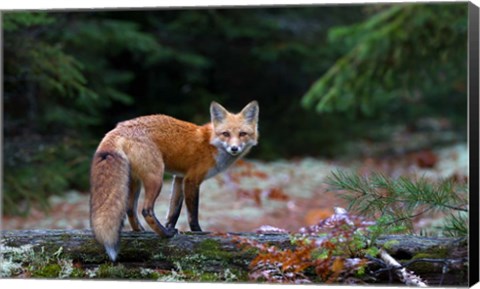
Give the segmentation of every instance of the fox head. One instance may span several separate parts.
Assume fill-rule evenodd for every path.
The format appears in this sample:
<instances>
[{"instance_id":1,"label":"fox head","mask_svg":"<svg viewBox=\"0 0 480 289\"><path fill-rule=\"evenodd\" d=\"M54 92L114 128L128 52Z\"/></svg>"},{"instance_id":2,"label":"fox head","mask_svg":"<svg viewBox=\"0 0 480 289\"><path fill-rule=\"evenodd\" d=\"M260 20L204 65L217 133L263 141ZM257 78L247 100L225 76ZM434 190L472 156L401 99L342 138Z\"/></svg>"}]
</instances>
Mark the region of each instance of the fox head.
<instances>
[{"instance_id":1,"label":"fox head","mask_svg":"<svg viewBox=\"0 0 480 289\"><path fill-rule=\"evenodd\" d=\"M258 134L258 128L259 107L257 101L252 101L243 108L242 111L237 114L231 113L219 104L215 102L212 102L210 108L211 120L213 128L213 133L211 143L218 148L224 150L233 156L236 156L246 152L253 146L257 144Z\"/></svg>"}]
</instances>

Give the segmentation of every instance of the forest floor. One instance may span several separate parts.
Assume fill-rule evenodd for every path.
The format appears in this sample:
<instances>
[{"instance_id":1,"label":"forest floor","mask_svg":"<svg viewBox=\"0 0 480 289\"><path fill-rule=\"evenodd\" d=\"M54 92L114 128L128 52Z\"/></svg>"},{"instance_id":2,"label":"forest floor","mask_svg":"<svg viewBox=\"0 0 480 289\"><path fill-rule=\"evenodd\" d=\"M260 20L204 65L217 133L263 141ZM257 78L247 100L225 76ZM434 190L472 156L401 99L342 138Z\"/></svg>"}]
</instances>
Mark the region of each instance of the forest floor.
<instances>
[{"instance_id":1,"label":"forest floor","mask_svg":"<svg viewBox=\"0 0 480 289\"><path fill-rule=\"evenodd\" d=\"M304 158L266 162L251 160L240 161L226 172L204 182L200 190L200 224L204 231L233 232L253 232L263 225L268 225L294 232L305 226L316 224L321 219L332 215L334 206L347 208L348 204L342 197L341 192L329 190L326 180L332 171L339 169L356 172L363 175L375 171L394 177L404 176L415 177L423 176L430 179L451 178L457 180L468 180L468 151L467 144L458 144L433 150L425 150L384 158L366 158L353 161L330 161L312 158ZM89 196L87 192L70 191L61 196L52 196L49 200L51 207L48 213L34 208L28 217L2 216L2 229L84 229L89 228ZM168 207L171 185L171 181L167 179L156 205L155 211L160 221L164 222ZM441 221L439 216L423 216L415 222L417 230L431 230ZM189 230L186 220L186 211L184 206L177 227L181 231ZM131 228L126 221L124 231ZM138 218L146 226L140 213ZM143 204L140 199L139 208Z\"/></svg>"}]
</instances>

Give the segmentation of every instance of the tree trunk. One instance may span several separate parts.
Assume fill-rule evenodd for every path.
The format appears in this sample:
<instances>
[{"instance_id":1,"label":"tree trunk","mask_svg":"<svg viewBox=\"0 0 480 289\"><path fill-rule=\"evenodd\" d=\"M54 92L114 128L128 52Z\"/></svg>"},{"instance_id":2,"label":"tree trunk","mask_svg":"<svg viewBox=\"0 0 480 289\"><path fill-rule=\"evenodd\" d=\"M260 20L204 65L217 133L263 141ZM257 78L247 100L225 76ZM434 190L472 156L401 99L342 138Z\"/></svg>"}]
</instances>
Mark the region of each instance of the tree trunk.
<instances>
[{"instance_id":1,"label":"tree trunk","mask_svg":"<svg viewBox=\"0 0 480 289\"><path fill-rule=\"evenodd\" d=\"M120 250L117 264L121 264L126 267L140 266L144 268L153 268L157 270L167 270L178 269L178 264L186 264L193 267L201 267L201 272L219 273L224 272L227 268L232 272L248 272L248 265L255 256L255 250L242 250L232 239L236 236L274 245L280 248L288 248L293 246L290 240L290 235L281 233L231 233L225 234L184 232L177 235L170 239L162 239L152 232L130 232L122 231ZM466 239L420 237L404 235L381 236L375 243L408 269L425 280L430 285L440 284L445 285L466 285L468 281L468 251ZM110 263L104 249L93 238L90 230L13 230L2 232L2 241L4 246L13 247L18 247L29 244L34 246L34 250L52 254L62 248L62 257L80 263L86 268L92 268L101 264ZM381 261L372 258L372 263L368 271L385 271L377 276L379 282L387 283L391 281L391 274L386 270L379 270ZM186 271L191 268L181 268Z\"/></svg>"}]
</instances>

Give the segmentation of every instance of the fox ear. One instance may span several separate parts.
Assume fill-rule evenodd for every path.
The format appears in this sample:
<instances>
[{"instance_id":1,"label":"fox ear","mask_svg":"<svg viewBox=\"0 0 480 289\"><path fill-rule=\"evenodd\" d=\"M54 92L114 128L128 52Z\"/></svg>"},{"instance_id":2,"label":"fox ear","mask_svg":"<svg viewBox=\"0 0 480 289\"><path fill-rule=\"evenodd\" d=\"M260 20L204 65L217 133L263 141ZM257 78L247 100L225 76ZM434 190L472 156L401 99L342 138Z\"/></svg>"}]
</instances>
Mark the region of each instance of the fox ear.
<instances>
[{"instance_id":1,"label":"fox ear","mask_svg":"<svg viewBox=\"0 0 480 289\"><path fill-rule=\"evenodd\" d=\"M216 102L213 101L210 106L211 122L213 123L217 123L223 121L228 113L228 111L222 106Z\"/></svg>"},{"instance_id":2,"label":"fox ear","mask_svg":"<svg viewBox=\"0 0 480 289\"><path fill-rule=\"evenodd\" d=\"M257 101L253 101L248 104L242 109L241 113L245 118L247 122L251 123L258 122L259 112L259 108L258 103Z\"/></svg>"}]
</instances>

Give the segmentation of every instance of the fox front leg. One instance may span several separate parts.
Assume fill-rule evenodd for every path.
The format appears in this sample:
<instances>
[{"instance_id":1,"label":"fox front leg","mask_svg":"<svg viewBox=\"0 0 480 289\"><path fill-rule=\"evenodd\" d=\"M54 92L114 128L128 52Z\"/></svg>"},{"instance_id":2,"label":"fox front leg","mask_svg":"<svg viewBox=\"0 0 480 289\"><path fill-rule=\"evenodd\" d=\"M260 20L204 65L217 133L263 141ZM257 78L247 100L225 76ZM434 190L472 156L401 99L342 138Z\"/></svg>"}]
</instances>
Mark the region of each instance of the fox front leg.
<instances>
[{"instance_id":1,"label":"fox front leg","mask_svg":"<svg viewBox=\"0 0 480 289\"><path fill-rule=\"evenodd\" d=\"M198 221L199 196L199 189L200 183L187 179L185 179L184 184L185 203L187 208L188 216L188 220L191 231L195 231L200 232L202 231Z\"/></svg>"}]
</instances>

